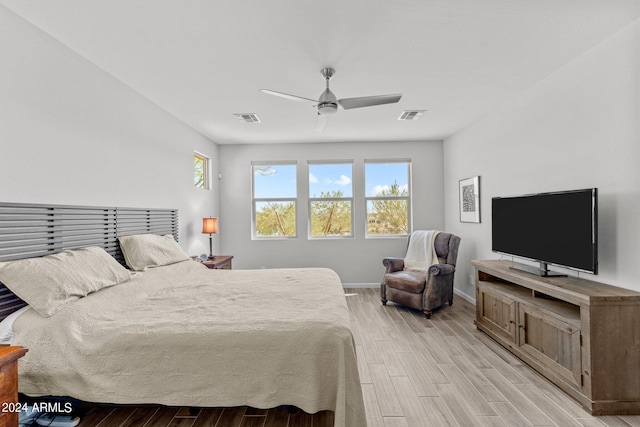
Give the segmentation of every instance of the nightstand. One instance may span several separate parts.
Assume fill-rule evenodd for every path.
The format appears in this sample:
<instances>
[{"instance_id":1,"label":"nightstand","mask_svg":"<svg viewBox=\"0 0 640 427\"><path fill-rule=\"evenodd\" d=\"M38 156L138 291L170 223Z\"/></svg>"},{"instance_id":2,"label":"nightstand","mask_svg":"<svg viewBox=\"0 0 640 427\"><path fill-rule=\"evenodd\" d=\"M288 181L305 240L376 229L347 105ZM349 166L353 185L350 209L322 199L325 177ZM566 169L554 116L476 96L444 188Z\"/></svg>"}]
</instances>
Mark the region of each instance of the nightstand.
<instances>
[{"instance_id":1,"label":"nightstand","mask_svg":"<svg viewBox=\"0 0 640 427\"><path fill-rule=\"evenodd\" d=\"M18 403L18 359L23 356L28 350L18 346L0 346L0 400L3 406L0 410L0 426L17 426L19 417L18 408L11 406Z\"/></svg>"},{"instance_id":2,"label":"nightstand","mask_svg":"<svg viewBox=\"0 0 640 427\"><path fill-rule=\"evenodd\" d=\"M225 255L218 255L213 259L209 259L201 263L206 266L210 269L221 269L232 270L232 262L233 256Z\"/></svg>"}]
</instances>

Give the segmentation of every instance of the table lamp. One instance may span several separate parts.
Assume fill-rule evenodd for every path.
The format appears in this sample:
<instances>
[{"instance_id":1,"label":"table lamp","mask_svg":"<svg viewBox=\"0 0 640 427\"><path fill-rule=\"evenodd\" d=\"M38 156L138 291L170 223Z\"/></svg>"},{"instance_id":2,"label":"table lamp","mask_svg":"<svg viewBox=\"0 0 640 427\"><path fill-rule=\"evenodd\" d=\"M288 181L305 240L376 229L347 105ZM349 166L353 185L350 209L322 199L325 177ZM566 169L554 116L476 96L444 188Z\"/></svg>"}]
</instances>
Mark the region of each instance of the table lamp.
<instances>
[{"instance_id":1,"label":"table lamp","mask_svg":"<svg viewBox=\"0 0 640 427\"><path fill-rule=\"evenodd\" d=\"M216 257L212 253L212 235L218 232L218 218L210 217L208 218L203 218L203 222L202 233L205 234L209 234L210 242L210 246L209 259L213 259Z\"/></svg>"}]
</instances>

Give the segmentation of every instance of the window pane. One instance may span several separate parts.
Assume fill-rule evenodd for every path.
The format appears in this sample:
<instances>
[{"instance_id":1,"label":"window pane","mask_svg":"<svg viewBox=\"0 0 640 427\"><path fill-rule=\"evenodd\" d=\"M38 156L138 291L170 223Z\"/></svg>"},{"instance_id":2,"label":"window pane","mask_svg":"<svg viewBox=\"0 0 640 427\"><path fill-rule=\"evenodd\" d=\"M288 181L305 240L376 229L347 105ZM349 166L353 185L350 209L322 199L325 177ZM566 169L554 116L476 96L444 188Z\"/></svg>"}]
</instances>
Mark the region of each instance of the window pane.
<instances>
[{"instance_id":1,"label":"window pane","mask_svg":"<svg viewBox=\"0 0 640 427\"><path fill-rule=\"evenodd\" d=\"M264 166L253 165L254 177L254 198L295 198L297 195L296 180L296 165L272 165Z\"/></svg>"},{"instance_id":2,"label":"window pane","mask_svg":"<svg viewBox=\"0 0 640 427\"><path fill-rule=\"evenodd\" d=\"M338 164L309 164L309 196L312 198L335 197L352 197L352 165L349 163L342 163Z\"/></svg>"},{"instance_id":3,"label":"window pane","mask_svg":"<svg viewBox=\"0 0 640 427\"><path fill-rule=\"evenodd\" d=\"M401 196L408 196L409 163L365 163L365 180L366 196L370 197Z\"/></svg>"},{"instance_id":4,"label":"window pane","mask_svg":"<svg viewBox=\"0 0 640 427\"><path fill-rule=\"evenodd\" d=\"M367 235L404 235L408 234L408 200L386 199L384 200L371 200L367 201Z\"/></svg>"},{"instance_id":5,"label":"window pane","mask_svg":"<svg viewBox=\"0 0 640 427\"><path fill-rule=\"evenodd\" d=\"M194 154L194 181L195 187L205 189L207 188L207 178L206 174L207 166L206 158L200 155Z\"/></svg>"},{"instance_id":6,"label":"window pane","mask_svg":"<svg viewBox=\"0 0 640 427\"><path fill-rule=\"evenodd\" d=\"M311 201L311 237L338 236L352 236L351 200L346 201Z\"/></svg>"},{"instance_id":7,"label":"window pane","mask_svg":"<svg viewBox=\"0 0 640 427\"><path fill-rule=\"evenodd\" d=\"M256 202L256 235L260 237L291 237L296 235L296 226L295 203L290 200L285 202Z\"/></svg>"}]
</instances>

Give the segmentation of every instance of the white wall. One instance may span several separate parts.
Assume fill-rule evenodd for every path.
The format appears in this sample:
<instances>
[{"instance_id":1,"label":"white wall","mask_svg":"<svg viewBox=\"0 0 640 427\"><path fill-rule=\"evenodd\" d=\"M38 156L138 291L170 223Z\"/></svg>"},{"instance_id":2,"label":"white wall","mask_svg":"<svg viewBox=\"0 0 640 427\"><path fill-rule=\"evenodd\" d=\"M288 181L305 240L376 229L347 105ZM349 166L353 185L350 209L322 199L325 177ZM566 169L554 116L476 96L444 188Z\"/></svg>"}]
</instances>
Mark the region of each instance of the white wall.
<instances>
[{"instance_id":1,"label":"white wall","mask_svg":"<svg viewBox=\"0 0 640 427\"><path fill-rule=\"evenodd\" d=\"M220 184L220 238L222 253L234 255L234 268L316 267L328 267L334 269L345 283L380 283L384 270L381 260L386 256L403 256L406 249L406 238L364 238L365 227L364 176L364 160L383 159L412 159L413 201L413 229L441 229L444 224L443 207L443 154L441 141L423 142L355 143L263 145L220 145L220 167L223 177ZM355 238L323 240L309 240L307 236L308 188L307 161L320 161L343 160L353 160L354 210ZM284 240L252 240L251 225L251 161L297 161L298 208L297 238Z\"/></svg>"},{"instance_id":2,"label":"white wall","mask_svg":"<svg viewBox=\"0 0 640 427\"><path fill-rule=\"evenodd\" d=\"M474 291L469 279L472 259L496 259L498 255L491 252L491 197L539 192L599 187L599 276L580 274L590 279L640 291L640 144L639 25L636 21L488 116L444 141L445 179L445 228L461 236L462 240L455 287L458 291L473 297ZM458 180L476 175L481 175L482 224L460 223L458 217Z\"/></svg>"},{"instance_id":3,"label":"white wall","mask_svg":"<svg viewBox=\"0 0 640 427\"><path fill-rule=\"evenodd\" d=\"M213 158L214 176L217 172L218 146L122 83L0 5L0 182L0 201L109 206L173 208L180 209L180 227L181 245L192 254L208 251L208 239L200 233L202 216L217 215L217 179L213 181L213 190L197 190L193 184L193 155L194 149Z\"/></svg>"}]
</instances>

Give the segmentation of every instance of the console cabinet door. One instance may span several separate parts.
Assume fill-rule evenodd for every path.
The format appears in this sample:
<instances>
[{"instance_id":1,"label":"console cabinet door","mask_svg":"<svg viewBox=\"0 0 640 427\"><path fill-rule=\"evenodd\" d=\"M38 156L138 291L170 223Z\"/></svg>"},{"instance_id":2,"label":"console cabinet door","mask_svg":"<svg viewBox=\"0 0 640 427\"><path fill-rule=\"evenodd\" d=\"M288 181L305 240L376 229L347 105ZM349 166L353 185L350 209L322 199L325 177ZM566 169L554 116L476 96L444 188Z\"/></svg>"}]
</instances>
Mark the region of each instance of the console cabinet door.
<instances>
[{"instance_id":1,"label":"console cabinet door","mask_svg":"<svg viewBox=\"0 0 640 427\"><path fill-rule=\"evenodd\" d=\"M580 329L552 315L525 304L519 303L518 308L518 323L520 330L518 344L520 349L580 390L582 386L581 375L581 360Z\"/></svg>"},{"instance_id":2,"label":"console cabinet door","mask_svg":"<svg viewBox=\"0 0 640 427\"><path fill-rule=\"evenodd\" d=\"M495 291L489 287L481 285L478 286L477 305L477 321L494 333L511 342L516 343L516 335L517 331L516 324L516 302L512 299L505 295Z\"/></svg>"}]
</instances>

